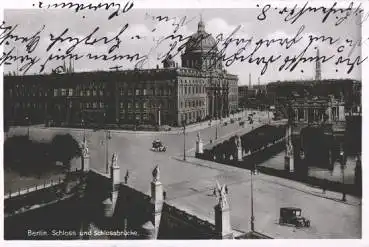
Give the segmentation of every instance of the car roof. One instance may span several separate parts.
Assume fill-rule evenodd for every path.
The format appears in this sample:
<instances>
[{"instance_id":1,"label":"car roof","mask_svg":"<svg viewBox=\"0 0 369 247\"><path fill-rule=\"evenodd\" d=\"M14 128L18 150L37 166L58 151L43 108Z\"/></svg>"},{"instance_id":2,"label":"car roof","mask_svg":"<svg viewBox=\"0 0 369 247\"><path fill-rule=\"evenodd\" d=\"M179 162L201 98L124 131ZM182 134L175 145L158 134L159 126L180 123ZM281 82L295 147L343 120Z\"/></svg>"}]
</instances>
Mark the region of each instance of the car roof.
<instances>
[{"instance_id":1,"label":"car roof","mask_svg":"<svg viewBox=\"0 0 369 247\"><path fill-rule=\"evenodd\" d=\"M301 208L293 207L282 207L281 210L301 210Z\"/></svg>"}]
</instances>

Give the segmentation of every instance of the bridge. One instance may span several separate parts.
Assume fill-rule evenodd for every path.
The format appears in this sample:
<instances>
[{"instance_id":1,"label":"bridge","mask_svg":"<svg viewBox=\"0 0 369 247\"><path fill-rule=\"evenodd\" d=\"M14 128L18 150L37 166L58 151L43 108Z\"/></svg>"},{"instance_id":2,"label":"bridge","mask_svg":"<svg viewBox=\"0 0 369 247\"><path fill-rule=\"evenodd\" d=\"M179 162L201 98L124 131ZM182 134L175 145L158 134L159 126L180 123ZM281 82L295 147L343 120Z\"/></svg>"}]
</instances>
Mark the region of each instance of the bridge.
<instances>
[{"instance_id":1,"label":"bridge","mask_svg":"<svg viewBox=\"0 0 369 247\"><path fill-rule=\"evenodd\" d=\"M193 157L190 148L194 147L197 154L201 145L189 136L186 161L181 156L173 145L169 145L168 149L172 156L168 158L167 154L155 154L140 148L140 160L130 159L129 153L135 153L132 148L141 139L145 142L151 139L145 136L133 136L128 149L119 143L118 135L124 135L116 133L112 140L117 142L119 149L115 150L119 157L123 157L122 162L115 158L111 160L109 174L105 173L105 163L96 162L96 157L91 153L91 164L85 184L86 184L82 198L76 197L64 203L56 203L50 207L44 207L50 216L42 225L44 229L51 226L57 229L75 229L76 234L73 239L153 239L203 239L236 238L264 236L276 238L345 238L360 237L361 229L357 223L360 219L360 204L355 197L348 196L347 204L342 208L342 202L334 200L335 194L327 191L325 196L330 198L322 201L321 192L307 185L293 181L260 174L254 176L247 170L238 167L228 166L209 160L204 160ZM280 207L289 205L300 207L311 220L313 228L305 230L296 230L276 224ZM31 210L24 213L8 217L5 224L7 232L24 232L20 225L11 222L26 222L30 224L38 219L45 215L45 210ZM255 189L254 211L255 229L250 228L250 188L251 180ZM245 128L252 132L251 126L247 126L224 139L220 138L212 143L204 142L204 148L218 145L238 133L246 134ZM283 141L275 140L276 144L249 151L255 155L278 145L285 147ZM5 234L6 239L31 239L27 236L12 236ZM227 185L228 194L220 193L217 185ZM65 236L53 237L49 235L42 238L59 239L69 239ZM242 158L249 156L248 151L241 148ZM153 172L152 164L159 164L159 172ZM89 233L94 231L108 234L97 235ZM127 169L131 172L129 178L125 179ZM95 138L91 135L91 143L98 143ZM167 141L172 136L166 135L162 140ZM312 203L317 207L311 208L305 206ZM69 215L67 223L62 215ZM113 236L117 231L123 234ZM123 138L131 138L128 133ZM85 233L82 237L79 232Z\"/></svg>"}]
</instances>

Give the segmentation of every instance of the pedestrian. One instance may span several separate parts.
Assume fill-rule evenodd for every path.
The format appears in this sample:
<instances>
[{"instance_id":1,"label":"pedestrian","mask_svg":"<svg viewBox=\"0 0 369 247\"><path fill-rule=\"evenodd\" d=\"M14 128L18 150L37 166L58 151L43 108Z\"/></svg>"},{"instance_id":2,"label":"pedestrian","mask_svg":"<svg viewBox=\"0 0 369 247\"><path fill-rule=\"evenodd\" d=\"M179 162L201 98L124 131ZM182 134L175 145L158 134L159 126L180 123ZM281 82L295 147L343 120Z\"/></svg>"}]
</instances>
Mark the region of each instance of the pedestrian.
<instances>
[{"instance_id":1,"label":"pedestrian","mask_svg":"<svg viewBox=\"0 0 369 247\"><path fill-rule=\"evenodd\" d=\"M163 199L166 200L166 195L167 195L165 190L164 192L163 190Z\"/></svg>"},{"instance_id":2,"label":"pedestrian","mask_svg":"<svg viewBox=\"0 0 369 247\"><path fill-rule=\"evenodd\" d=\"M216 196L216 188L214 188L213 191L213 196Z\"/></svg>"},{"instance_id":3,"label":"pedestrian","mask_svg":"<svg viewBox=\"0 0 369 247\"><path fill-rule=\"evenodd\" d=\"M228 193L228 188L226 184L225 186L225 191L227 195Z\"/></svg>"}]
</instances>

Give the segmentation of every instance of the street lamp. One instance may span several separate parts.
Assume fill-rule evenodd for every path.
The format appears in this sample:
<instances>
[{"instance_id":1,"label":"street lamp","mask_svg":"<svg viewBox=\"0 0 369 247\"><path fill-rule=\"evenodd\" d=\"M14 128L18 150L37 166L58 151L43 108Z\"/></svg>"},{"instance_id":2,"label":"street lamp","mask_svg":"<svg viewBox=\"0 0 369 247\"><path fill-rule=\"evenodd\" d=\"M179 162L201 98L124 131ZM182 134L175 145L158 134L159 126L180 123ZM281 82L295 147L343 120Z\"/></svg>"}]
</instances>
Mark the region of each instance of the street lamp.
<instances>
[{"instance_id":1,"label":"street lamp","mask_svg":"<svg viewBox=\"0 0 369 247\"><path fill-rule=\"evenodd\" d=\"M251 189L250 187L251 191L251 215L250 219L251 231L254 232L255 230L254 224L255 220L253 202L253 175L257 175L257 170L255 165L254 163L254 167L250 170L251 178Z\"/></svg>"},{"instance_id":2,"label":"street lamp","mask_svg":"<svg viewBox=\"0 0 369 247\"><path fill-rule=\"evenodd\" d=\"M86 137L85 130L85 126L84 119L81 120L81 121L83 129L83 136L85 140Z\"/></svg>"},{"instance_id":3,"label":"street lamp","mask_svg":"<svg viewBox=\"0 0 369 247\"><path fill-rule=\"evenodd\" d=\"M340 151L340 160L341 166L342 182L342 201L346 201L345 184L345 176L344 172L346 165L345 158L345 154L342 146L341 144Z\"/></svg>"},{"instance_id":4,"label":"street lamp","mask_svg":"<svg viewBox=\"0 0 369 247\"><path fill-rule=\"evenodd\" d=\"M186 120L182 120L183 130L184 139L183 150L183 160L186 161Z\"/></svg>"},{"instance_id":5,"label":"street lamp","mask_svg":"<svg viewBox=\"0 0 369 247\"><path fill-rule=\"evenodd\" d=\"M106 171L107 175L109 171L109 158L108 154L109 156L108 147L109 141L112 137L111 136L111 132L108 130L105 131L106 143L105 148L106 154L105 152L106 164Z\"/></svg>"},{"instance_id":6,"label":"street lamp","mask_svg":"<svg viewBox=\"0 0 369 247\"><path fill-rule=\"evenodd\" d=\"M30 126L29 122L29 118L27 115L25 118L27 126L27 134L28 140L30 135L29 132L29 124Z\"/></svg>"}]
</instances>

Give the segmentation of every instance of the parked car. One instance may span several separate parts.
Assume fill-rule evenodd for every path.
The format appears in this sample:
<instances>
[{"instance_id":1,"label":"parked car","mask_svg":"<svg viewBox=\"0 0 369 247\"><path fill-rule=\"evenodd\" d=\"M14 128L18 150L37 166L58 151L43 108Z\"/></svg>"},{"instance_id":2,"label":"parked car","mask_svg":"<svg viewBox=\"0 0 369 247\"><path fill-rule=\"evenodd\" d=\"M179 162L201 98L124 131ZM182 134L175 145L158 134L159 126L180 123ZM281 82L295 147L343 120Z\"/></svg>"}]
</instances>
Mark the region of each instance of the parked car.
<instances>
[{"instance_id":1,"label":"parked car","mask_svg":"<svg viewBox=\"0 0 369 247\"><path fill-rule=\"evenodd\" d=\"M310 220L306 219L306 218L301 216L302 211L300 208L290 207L282 207L284 208L280 208L280 213L279 224L283 225L284 224L294 225L296 227L310 227Z\"/></svg>"},{"instance_id":2,"label":"parked car","mask_svg":"<svg viewBox=\"0 0 369 247\"><path fill-rule=\"evenodd\" d=\"M152 151L161 152L165 152L167 148L160 140L154 140L152 144L152 148L151 149Z\"/></svg>"}]
</instances>

